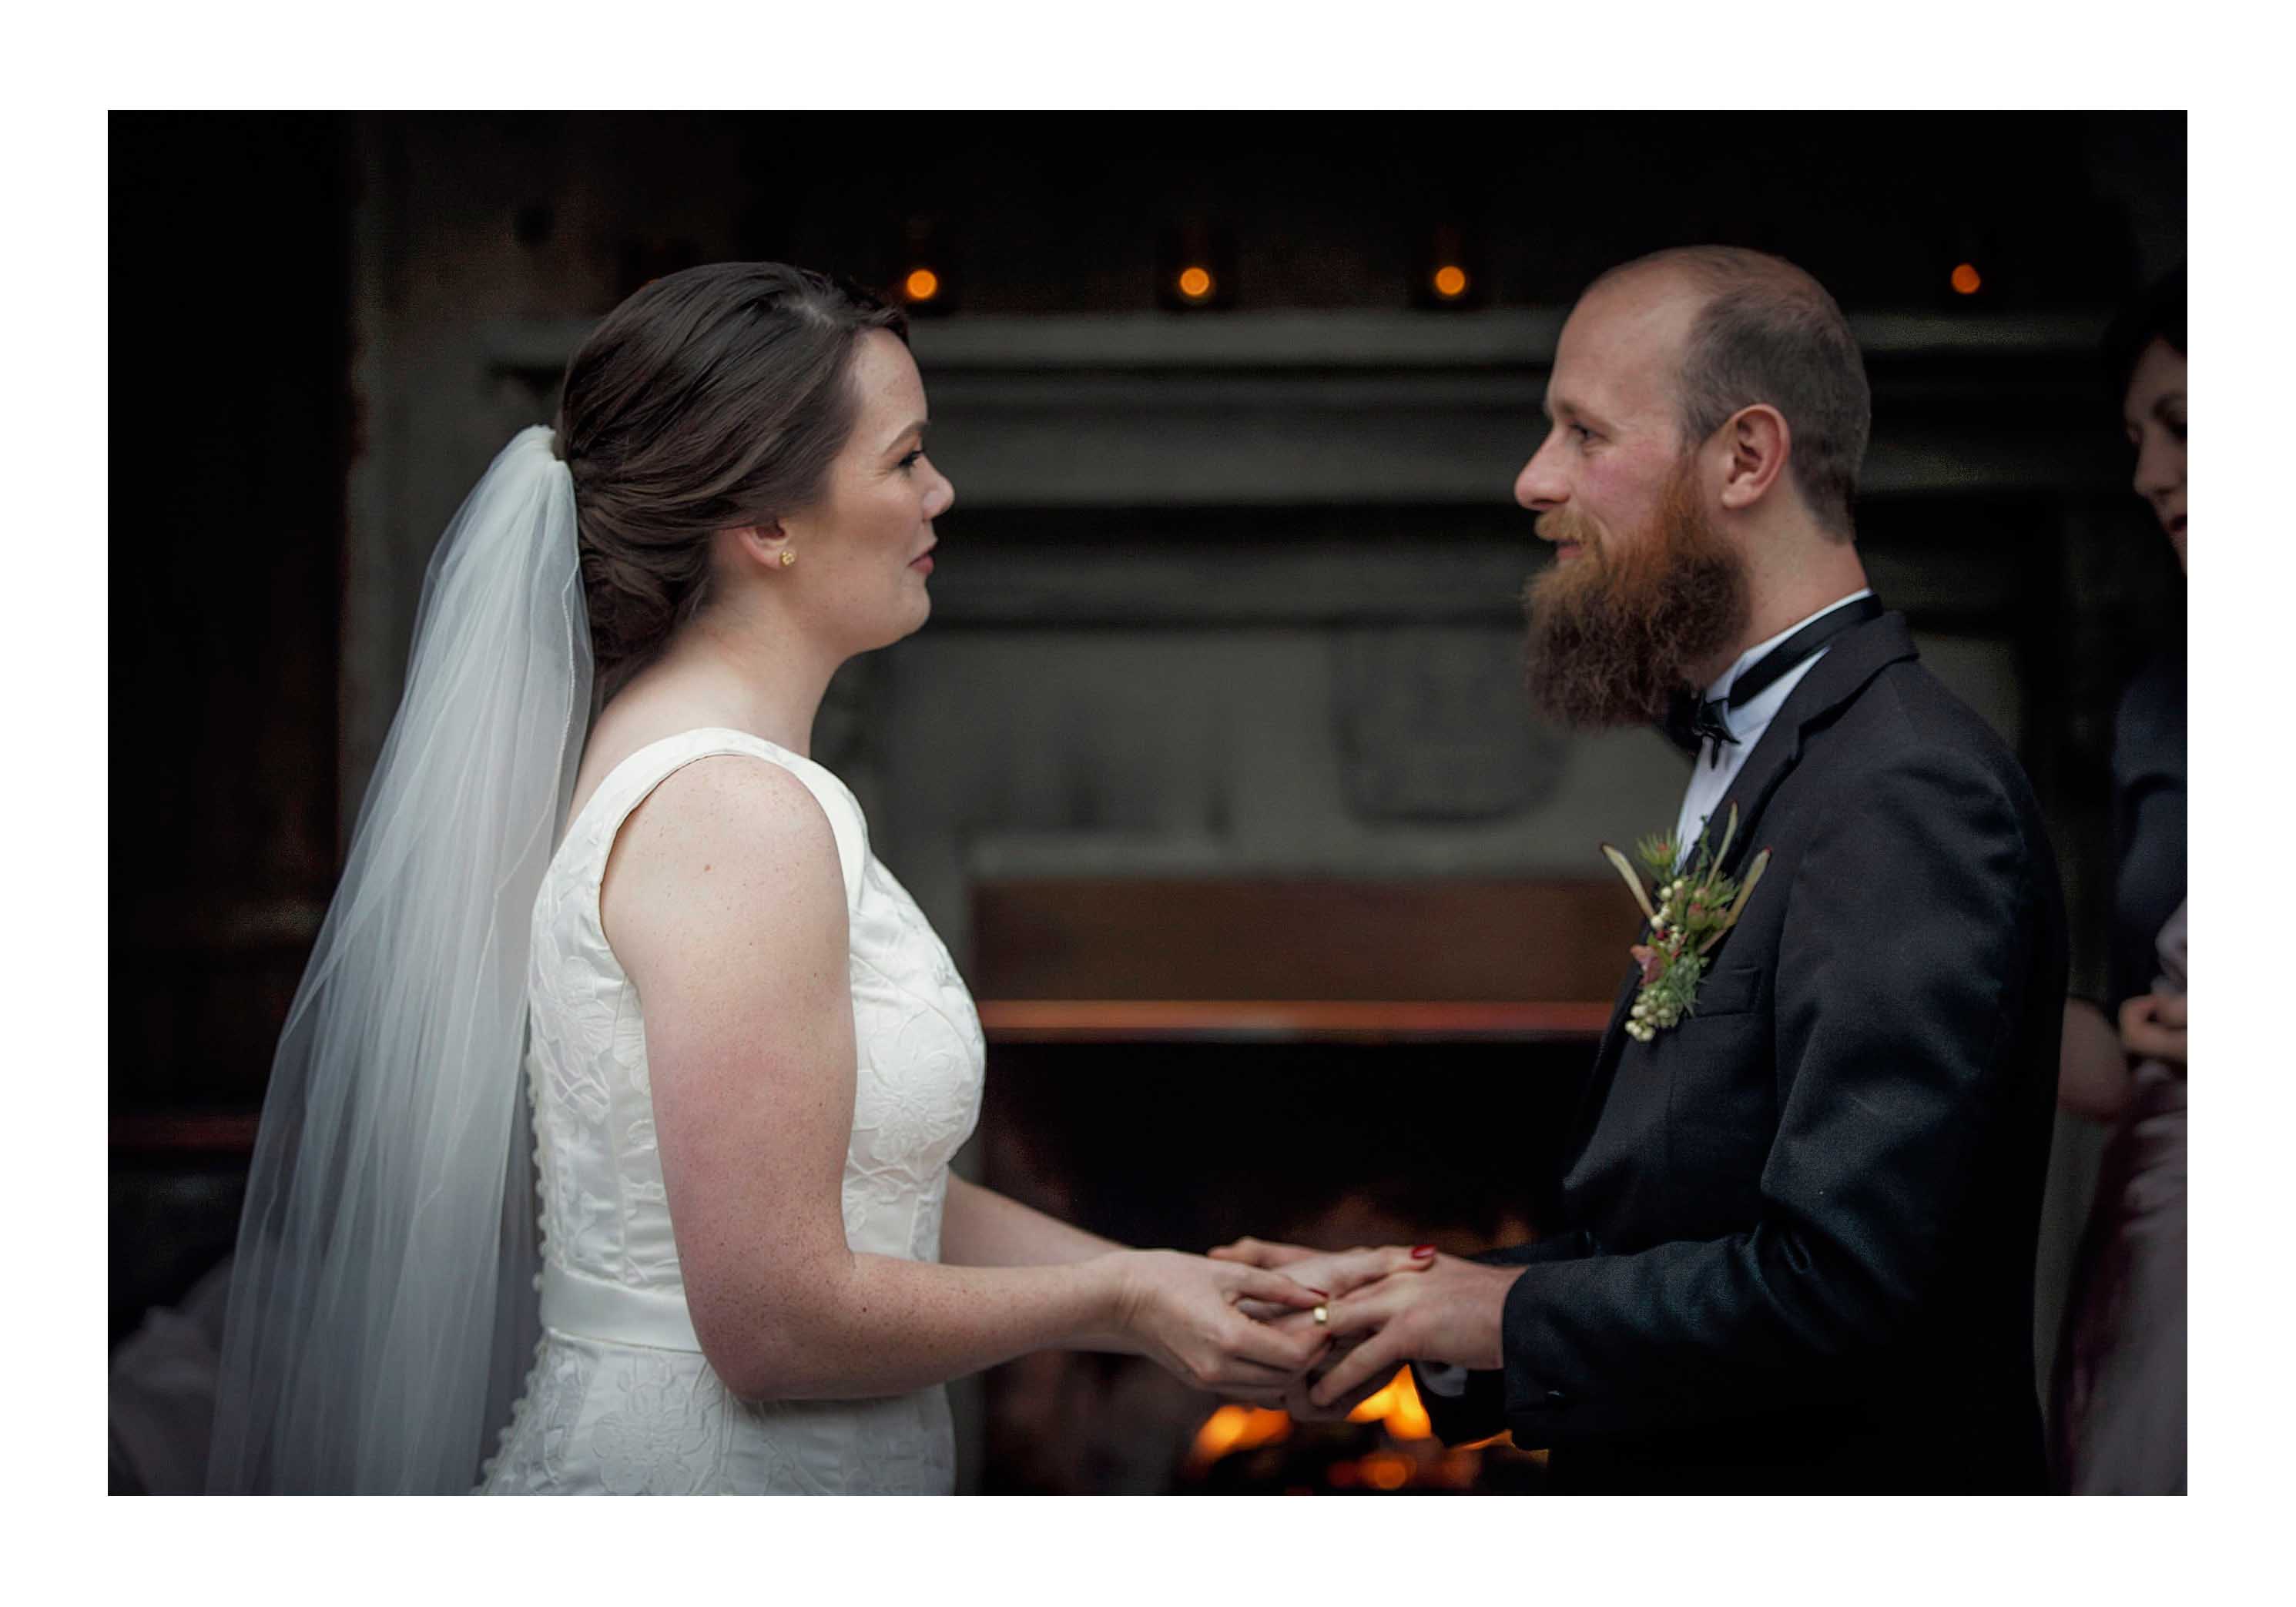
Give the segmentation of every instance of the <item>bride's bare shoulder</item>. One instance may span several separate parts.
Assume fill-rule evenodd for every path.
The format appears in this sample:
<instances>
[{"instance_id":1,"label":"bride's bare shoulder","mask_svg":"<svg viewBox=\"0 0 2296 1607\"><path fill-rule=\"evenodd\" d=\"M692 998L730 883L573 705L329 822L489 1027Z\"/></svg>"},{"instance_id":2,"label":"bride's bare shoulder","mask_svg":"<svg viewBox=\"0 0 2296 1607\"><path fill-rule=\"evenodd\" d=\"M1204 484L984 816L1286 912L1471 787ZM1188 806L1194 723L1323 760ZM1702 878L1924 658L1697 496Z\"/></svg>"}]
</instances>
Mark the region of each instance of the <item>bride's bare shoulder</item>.
<instances>
[{"instance_id":1,"label":"bride's bare shoulder","mask_svg":"<svg viewBox=\"0 0 2296 1607\"><path fill-rule=\"evenodd\" d=\"M722 753L695 758L666 775L625 819L610 851L601 896L601 914L611 941L652 947L660 935L676 932L681 945L773 927L787 937L815 929L841 939L845 915L844 887L833 829L820 802L800 777L778 763L750 754Z\"/></svg>"}]
</instances>

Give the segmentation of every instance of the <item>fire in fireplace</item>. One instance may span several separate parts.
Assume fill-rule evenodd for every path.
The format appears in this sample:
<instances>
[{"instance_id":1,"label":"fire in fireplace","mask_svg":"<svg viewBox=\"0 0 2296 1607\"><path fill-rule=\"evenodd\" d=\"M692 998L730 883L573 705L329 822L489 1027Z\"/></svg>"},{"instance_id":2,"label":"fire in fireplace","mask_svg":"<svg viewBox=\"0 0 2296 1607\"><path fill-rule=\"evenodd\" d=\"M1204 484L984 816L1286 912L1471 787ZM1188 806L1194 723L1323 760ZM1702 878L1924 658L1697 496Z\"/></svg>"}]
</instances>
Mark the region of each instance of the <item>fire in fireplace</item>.
<instances>
[{"instance_id":1,"label":"fire in fireplace","mask_svg":"<svg viewBox=\"0 0 2296 1607\"><path fill-rule=\"evenodd\" d=\"M1628 939L1616 889L1579 883L1224 881L990 882L974 889L974 979L993 1048L981 1130L980 1178L990 1186L1122 1242L1201 1250L1247 1234L1324 1249L1423 1242L1456 1255L1536 1236L1566 1119ZM1543 1455L1501 1441L1447 1449L1436 1441L1406 1369L1342 1423L1311 1423L1203 1396L1137 1358L1047 1352L996 1369L982 1389L983 1489L996 1493L1356 1493L1539 1490L1546 1483Z\"/></svg>"},{"instance_id":2,"label":"fire in fireplace","mask_svg":"<svg viewBox=\"0 0 2296 1607\"><path fill-rule=\"evenodd\" d=\"M1273 1489L1292 1494L1432 1492L1529 1493L1545 1488L1546 1453L1518 1451L1505 1434L1468 1446L1446 1448L1436 1440L1408 1368L1403 1368L1386 1386L1360 1404L1343 1424L1297 1423L1285 1413L1233 1403L1218 1406L1199 1427L1177 1484L1180 1489L1218 1494Z\"/></svg>"},{"instance_id":3,"label":"fire in fireplace","mask_svg":"<svg viewBox=\"0 0 2296 1607\"><path fill-rule=\"evenodd\" d=\"M1324 1248L1425 1242L1458 1255L1532 1236L1541 1214L1538 1186L1584 1050L1578 1043L1100 1043L1002 1044L983 1114L982 1178L992 1186L1122 1242L1201 1250L1247 1233ZM1544 1488L1544 1459L1501 1443L1447 1451L1434 1439L1406 1371L1343 1423L1311 1423L1203 1396L1139 1358L1044 1352L995 1370L984 1390L984 1489L999 1493L1234 1493L1530 1490Z\"/></svg>"}]
</instances>

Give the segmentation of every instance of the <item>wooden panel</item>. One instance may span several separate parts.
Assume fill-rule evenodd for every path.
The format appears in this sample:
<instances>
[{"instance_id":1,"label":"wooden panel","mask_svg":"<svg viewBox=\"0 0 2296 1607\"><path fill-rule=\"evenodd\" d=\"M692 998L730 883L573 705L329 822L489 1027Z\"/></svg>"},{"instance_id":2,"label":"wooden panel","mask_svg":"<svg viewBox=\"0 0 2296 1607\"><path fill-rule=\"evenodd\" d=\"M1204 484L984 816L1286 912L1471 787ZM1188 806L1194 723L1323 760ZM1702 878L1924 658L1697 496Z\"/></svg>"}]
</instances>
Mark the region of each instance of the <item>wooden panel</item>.
<instances>
[{"instance_id":1,"label":"wooden panel","mask_svg":"<svg viewBox=\"0 0 2296 1607\"><path fill-rule=\"evenodd\" d=\"M112 1115L110 1123L109 1148L114 1156L207 1154L243 1157L252 1152L259 1127L260 1113L251 1111L139 1111Z\"/></svg>"},{"instance_id":2,"label":"wooden panel","mask_svg":"<svg viewBox=\"0 0 2296 1607\"><path fill-rule=\"evenodd\" d=\"M1616 881L1445 881L1174 880L1142 879L989 880L975 886L972 981L977 995L988 1000L1412 1001L1576 1004L1611 1000L1623 974L1640 916Z\"/></svg>"},{"instance_id":3,"label":"wooden panel","mask_svg":"<svg viewBox=\"0 0 2296 1607\"><path fill-rule=\"evenodd\" d=\"M1592 1041L1599 1037L1611 1009L1608 1002L1527 1004L1464 1002L1332 1001L984 1000L978 1006L986 1035L992 1043L1229 1042L1398 1043Z\"/></svg>"}]
</instances>

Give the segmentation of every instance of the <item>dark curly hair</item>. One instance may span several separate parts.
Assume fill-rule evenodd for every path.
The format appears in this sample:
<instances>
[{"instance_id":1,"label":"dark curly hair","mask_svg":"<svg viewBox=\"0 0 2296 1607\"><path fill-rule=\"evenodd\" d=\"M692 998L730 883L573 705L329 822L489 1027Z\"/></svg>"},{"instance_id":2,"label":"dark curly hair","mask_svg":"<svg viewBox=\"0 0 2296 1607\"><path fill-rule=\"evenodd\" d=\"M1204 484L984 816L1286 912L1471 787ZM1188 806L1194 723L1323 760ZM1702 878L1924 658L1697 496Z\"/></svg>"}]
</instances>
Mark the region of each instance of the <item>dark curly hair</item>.
<instances>
[{"instance_id":1,"label":"dark curly hair","mask_svg":"<svg viewBox=\"0 0 2296 1607\"><path fill-rule=\"evenodd\" d=\"M707 264L653 280L608 314L568 362L554 447L570 470L575 488L579 553L601 703L661 651L675 630L701 610L708 593L712 535L726 528L767 522L815 504L852 427L857 406L847 378L860 335L878 328L907 340L904 314L855 285L801 267L763 262Z\"/></svg>"}]
</instances>

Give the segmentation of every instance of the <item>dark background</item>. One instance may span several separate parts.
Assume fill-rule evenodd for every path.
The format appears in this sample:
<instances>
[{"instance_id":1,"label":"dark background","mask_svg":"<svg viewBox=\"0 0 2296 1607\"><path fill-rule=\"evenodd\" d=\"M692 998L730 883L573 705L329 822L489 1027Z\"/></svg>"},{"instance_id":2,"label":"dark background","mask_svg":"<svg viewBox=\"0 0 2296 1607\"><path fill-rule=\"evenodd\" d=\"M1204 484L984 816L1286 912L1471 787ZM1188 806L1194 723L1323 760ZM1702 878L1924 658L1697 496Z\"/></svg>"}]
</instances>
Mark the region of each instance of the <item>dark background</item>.
<instances>
[{"instance_id":1,"label":"dark background","mask_svg":"<svg viewBox=\"0 0 2296 1607\"><path fill-rule=\"evenodd\" d=\"M582 326L652 276L726 256L793 259L889 288L921 262L944 280L916 341L938 414L1069 406L1063 384L1213 386L1217 358L1127 360L1122 340L1154 316L1258 332L1277 383L1392 378L1363 334L1391 314L1504 332L1563 308L1603 267L1661 245L1713 240L1779 251L1819 276L1862 329L1876 387L1875 456L1860 536L1885 597L1929 633L1970 645L1970 694L2001 708L2050 816L2075 910L2076 980L2096 978L2106 898L2106 764L2116 693L2148 652L2181 649L2183 578L2136 499L2095 343L2113 305L2184 256L2183 115L1525 115L1064 117L119 115L111 119L112 581L111 880L111 1328L114 1339L228 1250L249 1121L395 694L423 560L459 496L515 424L547 417L557 368ZM1322 585L1375 592L1399 536L1518 577L1536 561L1508 484L1537 434L1522 431L1464 490L1323 495L1274 479L1209 496L1122 490L1095 503L991 460L943 461L961 488L944 539L979 556L972 594L952 564L942 645L875 655L824 714L828 758L864 796L880 849L947 931L995 829L1044 826L1024 807L922 795L856 729L982 716L938 651L1086 652L1185 628L1186 598L1254 594L1243 565L1278 565L1261 613L1294 635L1357 619L1345 598L1296 618L1281 565L1313 554ZM1069 562L1136 563L1190 578L1179 602L1018 603L1004 578ZM1373 844L1410 840L1431 873L1543 867L1452 836L1424 809ZM1581 751L1556 738L1546 754L1632 773L1636 811L1670 821L1677 789L1628 738ZM1498 385L1540 372L1544 353L1496 350L1488 359L1409 358L1448 384ZM1183 259L1216 269L1215 306L1177 312L1170 279ZM1310 867L1327 877L1394 873L1377 849L1337 846ZM1464 303L1441 308L1424 286L1439 255L1469 268ZM1296 391L1216 405L1280 433ZM1123 875L1138 864L1085 836L1061 866ZM936 873L940 816L976 832ZM1494 642L1512 627L1501 596L1468 611ZM1006 359L1040 326L1050 358ZM1980 267L1979 294L1951 289L1960 262Z\"/></svg>"}]
</instances>

